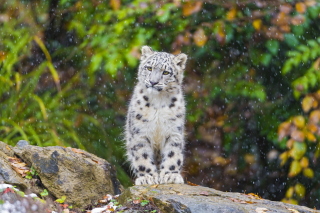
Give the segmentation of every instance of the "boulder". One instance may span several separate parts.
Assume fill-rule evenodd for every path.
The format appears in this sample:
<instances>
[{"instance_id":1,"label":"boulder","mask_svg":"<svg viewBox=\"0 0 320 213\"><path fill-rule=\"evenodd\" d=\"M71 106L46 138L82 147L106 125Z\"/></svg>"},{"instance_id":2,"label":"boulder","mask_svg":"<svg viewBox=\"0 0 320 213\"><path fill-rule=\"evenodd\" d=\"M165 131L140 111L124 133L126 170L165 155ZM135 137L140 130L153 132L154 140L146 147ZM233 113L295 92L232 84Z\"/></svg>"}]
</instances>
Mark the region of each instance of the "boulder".
<instances>
[{"instance_id":1,"label":"boulder","mask_svg":"<svg viewBox=\"0 0 320 213\"><path fill-rule=\"evenodd\" d=\"M57 146L45 147L41 147L29 145L26 141L20 141L16 146L12 148L14 154L20 158L30 167L32 166L37 173L42 185L49 191L50 195L53 195L56 199L66 195L65 203L71 204L76 208L85 208L86 206L96 204L98 200L107 194L119 194L122 187L116 177L116 172L112 165L106 161L94 155L82 150L69 147L65 148ZM15 185L18 183L6 180L5 180L3 182ZM4 173L0 171L0 176Z\"/></svg>"},{"instance_id":2,"label":"boulder","mask_svg":"<svg viewBox=\"0 0 320 213\"><path fill-rule=\"evenodd\" d=\"M171 184L167 185L141 186L134 186L127 189L119 196L119 203L123 205L122 209L124 213L135 212L143 212L143 209L132 211L132 206L138 204L131 204L134 203L139 203L139 200L149 200L151 205L156 209L160 210L163 213L216 213L231 213L229 212L238 213L262 213L266 212L270 213L274 212L281 213L292 213L296 212L303 213L320 213L320 211L314 210L306 207L278 202L263 199L256 195L252 194L247 194L227 192L223 192L210 188L199 186L194 186L183 184Z\"/></svg>"}]
</instances>

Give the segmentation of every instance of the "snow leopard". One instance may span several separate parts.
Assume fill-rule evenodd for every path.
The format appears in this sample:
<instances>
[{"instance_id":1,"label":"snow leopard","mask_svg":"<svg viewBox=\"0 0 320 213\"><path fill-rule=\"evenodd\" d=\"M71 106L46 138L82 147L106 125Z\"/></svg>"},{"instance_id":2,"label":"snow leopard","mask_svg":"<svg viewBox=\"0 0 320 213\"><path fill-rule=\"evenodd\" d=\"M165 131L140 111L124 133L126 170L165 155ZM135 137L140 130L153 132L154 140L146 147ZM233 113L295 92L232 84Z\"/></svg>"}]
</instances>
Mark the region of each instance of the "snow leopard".
<instances>
[{"instance_id":1,"label":"snow leopard","mask_svg":"<svg viewBox=\"0 0 320 213\"><path fill-rule=\"evenodd\" d=\"M184 158L183 154L185 146L184 130L185 120L185 102L182 87L184 70L186 66L187 55L183 53L176 55L164 52L158 52L153 50L148 46L141 47L141 54L140 63L137 76L137 80L132 97L129 104L127 115L125 131L126 149L127 158L131 165L132 170L136 178L135 185L156 184L183 184L184 182L181 172Z\"/></svg>"}]
</instances>

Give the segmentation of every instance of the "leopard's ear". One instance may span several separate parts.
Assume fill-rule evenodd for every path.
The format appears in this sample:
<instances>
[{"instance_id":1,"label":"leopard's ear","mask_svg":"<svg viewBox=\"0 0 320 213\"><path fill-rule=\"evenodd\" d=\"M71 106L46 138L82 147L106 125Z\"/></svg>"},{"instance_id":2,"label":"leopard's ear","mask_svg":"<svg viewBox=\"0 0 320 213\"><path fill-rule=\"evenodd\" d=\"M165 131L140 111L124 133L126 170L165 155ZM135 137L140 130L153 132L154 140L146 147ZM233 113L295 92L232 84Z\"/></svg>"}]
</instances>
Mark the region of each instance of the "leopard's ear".
<instances>
[{"instance_id":1,"label":"leopard's ear","mask_svg":"<svg viewBox=\"0 0 320 213\"><path fill-rule=\"evenodd\" d=\"M184 70L186 65L187 57L187 55L183 53L182 53L180 54L179 54L174 57L174 61L177 66L181 69Z\"/></svg>"},{"instance_id":2,"label":"leopard's ear","mask_svg":"<svg viewBox=\"0 0 320 213\"><path fill-rule=\"evenodd\" d=\"M144 60L151 55L155 53L154 52L151 47L147 46L143 46L141 49L141 58L139 59Z\"/></svg>"}]
</instances>

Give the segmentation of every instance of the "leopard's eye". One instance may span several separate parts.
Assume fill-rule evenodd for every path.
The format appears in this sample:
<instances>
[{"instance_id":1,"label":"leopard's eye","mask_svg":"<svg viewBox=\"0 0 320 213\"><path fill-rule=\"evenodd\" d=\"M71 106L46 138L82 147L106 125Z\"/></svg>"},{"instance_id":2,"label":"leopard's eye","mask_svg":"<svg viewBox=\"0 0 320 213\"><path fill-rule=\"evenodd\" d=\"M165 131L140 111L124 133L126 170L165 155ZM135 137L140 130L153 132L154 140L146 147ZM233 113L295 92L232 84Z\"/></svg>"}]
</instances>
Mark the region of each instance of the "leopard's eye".
<instances>
[{"instance_id":1,"label":"leopard's eye","mask_svg":"<svg viewBox=\"0 0 320 213\"><path fill-rule=\"evenodd\" d=\"M171 72L166 71L163 71L163 75L167 75Z\"/></svg>"},{"instance_id":2,"label":"leopard's eye","mask_svg":"<svg viewBox=\"0 0 320 213\"><path fill-rule=\"evenodd\" d=\"M152 71L152 67L148 66L147 67L146 66L147 70Z\"/></svg>"}]
</instances>

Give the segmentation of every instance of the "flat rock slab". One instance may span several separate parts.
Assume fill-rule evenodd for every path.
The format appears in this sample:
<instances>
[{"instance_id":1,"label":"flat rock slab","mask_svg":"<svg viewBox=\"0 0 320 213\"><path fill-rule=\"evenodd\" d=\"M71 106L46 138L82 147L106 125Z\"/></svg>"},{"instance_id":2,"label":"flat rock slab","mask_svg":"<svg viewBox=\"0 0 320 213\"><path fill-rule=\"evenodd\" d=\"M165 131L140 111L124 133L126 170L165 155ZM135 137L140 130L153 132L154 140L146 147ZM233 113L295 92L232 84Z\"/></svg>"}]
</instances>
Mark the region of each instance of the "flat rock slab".
<instances>
[{"instance_id":1,"label":"flat rock slab","mask_svg":"<svg viewBox=\"0 0 320 213\"><path fill-rule=\"evenodd\" d=\"M238 213L261 213L265 212L270 213L274 212L277 213L320 213L320 211L314 210L306 207L267 200L259 198L258 196L239 193L223 192L206 187L175 184L171 184L167 185L141 186L134 186L125 190L123 194L119 197L119 201L122 205L126 205L130 199L135 199L139 198L151 200L162 212L167 213L231 213L229 212Z\"/></svg>"}]
</instances>

